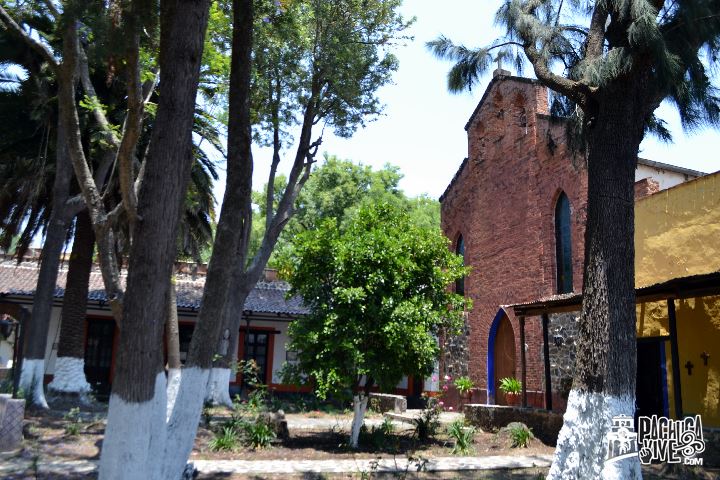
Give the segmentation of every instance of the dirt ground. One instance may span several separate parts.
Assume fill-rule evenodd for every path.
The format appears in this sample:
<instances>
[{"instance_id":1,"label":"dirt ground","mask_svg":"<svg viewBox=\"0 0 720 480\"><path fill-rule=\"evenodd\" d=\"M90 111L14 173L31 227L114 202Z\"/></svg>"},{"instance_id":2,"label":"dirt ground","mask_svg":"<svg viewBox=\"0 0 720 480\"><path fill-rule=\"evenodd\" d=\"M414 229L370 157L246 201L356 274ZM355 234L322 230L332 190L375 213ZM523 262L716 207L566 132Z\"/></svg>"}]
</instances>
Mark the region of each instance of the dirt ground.
<instances>
[{"instance_id":1,"label":"dirt ground","mask_svg":"<svg viewBox=\"0 0 720 480\"><path fill-rule=\"evenodd\" d=\"M218 460L323 460L332 459L414 457L430 458L451 456L452 442L442 427L434 439L425 443L417 443L409 426L397 426L391 434L376 438L374 443L369 435L359 450L352 451L346 446L347 433L340 428L291 428L289 440L275 442L271 448L256 450L240 447L232 451L215 452L208 447L214 433L204 426L200 427L191 459ZM26 414L25 442L22 450L16 454L27 460L68 462L98 459L104 431L104 412L82 412L82 420L73 422L58 411L39 412L35 411ZM526 480L543 478L548 471L541 469L490 471L394 474L373 474L370 478L467 479ZM554 449L534 438L528 448L511 448L507 435L478 431L475 435L472 456L552 454ZM205 475L200 478L211 479L251 480L270 478L293 480L324 479L332 480L358 478L358 474L313 474L283 475ZM720 479L720 471L690 470L675 471L659 466L644 469L645 479ZM30 470L12 478L58 478L69 479L94 478L95 474L77 474L37 476ZM335 418L339 425L348 419L342 414L329 415L321 412L304 414L309 418ZM376 415L375 424L380 419Z\"/></svg>"},{"instance_id":2,"label":"dirt ground","mask_svg":"<svg viewBox=\"0 0 720 480\"><path fill-rule=\"evenodd\" d=\"M425 443L419 443L413 438L411 426L397 425L393 433L374 442L370 438L357 450L350 450L347 446L348 433L337 427L326 429L291 429L289 440L277 441L271 448L257 450L245 447L239 447L232 451L212 451L208 444L214 436L213 431L204 426L200 426L191 459L216 460L316 460L387 457L413 455L431 458L451 455L452 442L441 426L435 438ZM84 413L82 422L78 422L78 433L69 432L71 422L58 411L40 412L34 411L25 415L27 420L25 449L45 458L50 457L63 461L98 459L104 431L104 418L101 414ZM531 440L529 448L510 448L507 435L482 432L478 430L475 436L473 456L551 454L554 449L535 439ZM335 419L340 423L348 420L347 415L330 415L317 412L308 414L309 418L325 417Z\"/></svg>"}]
</instances>

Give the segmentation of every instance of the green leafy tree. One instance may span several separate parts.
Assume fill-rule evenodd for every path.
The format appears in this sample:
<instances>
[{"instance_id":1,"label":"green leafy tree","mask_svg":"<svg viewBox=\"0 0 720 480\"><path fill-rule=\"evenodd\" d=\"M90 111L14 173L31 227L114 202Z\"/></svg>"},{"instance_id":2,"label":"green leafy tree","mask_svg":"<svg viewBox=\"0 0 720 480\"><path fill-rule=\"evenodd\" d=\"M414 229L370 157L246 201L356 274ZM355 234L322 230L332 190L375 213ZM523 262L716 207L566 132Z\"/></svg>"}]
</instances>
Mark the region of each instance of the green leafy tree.
<instances>
[{"instance_id":1,"label":"green leafy tree","mask_svg":"<svg viewBox=\"0 0 720 480\"><path fill-rule=\"evenodd\" d=\"M497 15L498 22L507 28L507 36L486 47L475 49L459 46L442 36L428 45L437 56L456 62L448 74L448 86L453 92L473 87L495 59L514 56L519 66L527 59L539 81L557 93L552 110L567 117L568 130L587 161L588 195L583 296L575 375L564 425L549 478L640 478L638 458L604 464L607 436L613 415L634 415L636 355L634 288L634 174L640 142L648 130L668 136L654 112L664 99L669 99L678 109L684 126L691 129L704 124L717 125L720 120L720 100L710 74L720 63L720 0L505 0Z\"/></svg>"},{"instance_id":2,"label":"green leafy tree","mask_svg":"<svg viewBox=\"0 0 720 480\"><path fill-rule=\"evenodd\" d=\"M332 218L320 223L316 229L303 232L298 236L291 256L285 259L283 268L292 287L291 294L301 295L311 310L310 314L293 322L289 327L290 349L298 351L298 363L286 366L287 377L297 380L306 376L319 396L324 397L330 393L353 390L354 415L350 445L356 448L370 389L377 386L386 391L394 388L404 375L428 376L439 353L437 337L441 329L459 329L466 300L450 291L448 285L467 274L461 258L449 251L447 239L436 229L419 227L413 224L408 214L388 203L364 205L343 229Z\"/></svg>"}]
</instances>

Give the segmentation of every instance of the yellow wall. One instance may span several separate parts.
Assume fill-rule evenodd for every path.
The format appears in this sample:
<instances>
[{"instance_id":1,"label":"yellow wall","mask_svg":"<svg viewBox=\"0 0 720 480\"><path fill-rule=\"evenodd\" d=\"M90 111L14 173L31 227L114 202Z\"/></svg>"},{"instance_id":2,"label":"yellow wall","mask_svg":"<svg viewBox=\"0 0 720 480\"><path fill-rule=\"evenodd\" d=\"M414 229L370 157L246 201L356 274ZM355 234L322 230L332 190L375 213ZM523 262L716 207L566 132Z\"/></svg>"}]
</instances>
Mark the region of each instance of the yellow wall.
<instances>
[{"instance_id":1,"label":"yellow wall","mask_svg":"<svg viewBox=\"0 0 720 480\"><path fill-rule=\"evenodd\" d=\"M635 207L635 247L636 287L640 288L669 280L675 278L720 271L720 172L657 193L638 201Z\"/></svg>"},{"instance_id":2,"label":"yellow wall","mask_svg":"<svg viewBox=\"0 0 720 480\"><path fill-rule=\"evenodd\" d=\"M648 286L676 278L720 271L720 173L716 173L650 196L637 202L635 211L636 287ZM703 297L705 298L677 300L676 305L681 388L684 414L701 414L705 427L720 427L720 297ZM669 336L667 302L649 302L637 306L637 332L639 337ZM666 350L670 412L674 413L670 344L666 341ZM703 351L711 354L706 367L701 356ZM685 366L689 360L694 366L691 376Z\"/></svg>"}]
</instances>

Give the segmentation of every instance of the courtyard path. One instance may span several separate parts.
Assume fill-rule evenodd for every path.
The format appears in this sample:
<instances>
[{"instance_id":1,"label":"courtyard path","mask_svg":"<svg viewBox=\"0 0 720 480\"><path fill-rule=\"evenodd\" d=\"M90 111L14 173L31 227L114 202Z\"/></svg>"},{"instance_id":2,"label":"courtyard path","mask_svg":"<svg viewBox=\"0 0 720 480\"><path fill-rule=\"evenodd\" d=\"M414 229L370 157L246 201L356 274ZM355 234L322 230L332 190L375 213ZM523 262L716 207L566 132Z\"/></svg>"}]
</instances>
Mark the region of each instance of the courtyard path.
<instances>
[{"instance_id":1,"label":"courtyard path","mask_svg":"<svg viewBox=\"0 0 720 480\"><path fill-rule=\"evenodd\" d=\"M343 473L425 471L429 472L452 471L472 471L542 467L550 467L553 455L533 455L529 456L446 457L441 457L410 461L405 457L378 459L367 458L348 460L316 460L294 461L264 460L260 461L238 460L196 460L192 463L201 475L231 474L291 474L314 473ZM24 478L30 472L40 476L53 475L77 477L94 474L97 468L97 461L39 461L33 465L33 460L25 457L2 458L0 465L0 477L8 480Z\"/></svg>"}]
</instances>

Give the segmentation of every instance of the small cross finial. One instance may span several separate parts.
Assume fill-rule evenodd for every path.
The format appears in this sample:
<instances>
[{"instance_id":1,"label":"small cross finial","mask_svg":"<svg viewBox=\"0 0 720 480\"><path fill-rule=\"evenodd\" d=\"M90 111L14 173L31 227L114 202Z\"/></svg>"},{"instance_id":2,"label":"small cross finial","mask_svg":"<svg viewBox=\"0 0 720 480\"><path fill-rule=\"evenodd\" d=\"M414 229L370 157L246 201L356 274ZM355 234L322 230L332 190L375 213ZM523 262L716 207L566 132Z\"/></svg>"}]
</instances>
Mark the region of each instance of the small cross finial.
<instances>
[{"instance_id":1,"label":"small cross finial","mask_svg":"<svg viewBox=\"0 0 720 480\"><path fill-rule=\"evenodd\" d=\"M694 364L692 362L688 360L684 366L688 371L688 375L692 376L692 369L694 368Z\"/></svg>"},{"instance_id":2,"label":"small cross finial","mask_svg":"<svg viewBox=\"0 0 720 480\"><path fill-rule=\"evenodd\" d=\"M498 70L502 70L502 57L498 55L497 58Z\"/></svg>"}]
</instances>

